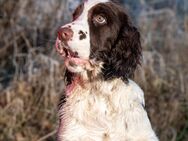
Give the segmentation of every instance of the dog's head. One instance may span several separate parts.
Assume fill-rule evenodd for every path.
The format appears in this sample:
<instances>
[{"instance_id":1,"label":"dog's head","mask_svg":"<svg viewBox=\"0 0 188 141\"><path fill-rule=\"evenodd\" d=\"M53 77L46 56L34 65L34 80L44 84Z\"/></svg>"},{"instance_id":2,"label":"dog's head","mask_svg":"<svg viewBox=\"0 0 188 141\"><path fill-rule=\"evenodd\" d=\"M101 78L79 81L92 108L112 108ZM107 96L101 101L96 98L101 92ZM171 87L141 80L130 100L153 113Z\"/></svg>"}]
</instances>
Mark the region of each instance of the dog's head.
<instances>
[{"instance_id":1,"label":"dog's head","mask_svg":"<svg viewBox=\"0 0 188 141\"><path fill-rule=\"evenodd\" d=\"M60 54L65 57L65 62L67 69L71 72L75 73L79 73L83 71L90 71L89 65L93 65L91 62L103 64L101 68L101 73L104 79L119 78L126 79L132 75L138 64L140 64L141 54L141 50L140 35L136 28L131 23L128 16L121 6L116 3L109 0L86 0L84 3L77 7L77 8L73 14L73 20L72 22L61 27L58 32L58 37L56 43L56 47Z\"/></svg>"}]
</instances>

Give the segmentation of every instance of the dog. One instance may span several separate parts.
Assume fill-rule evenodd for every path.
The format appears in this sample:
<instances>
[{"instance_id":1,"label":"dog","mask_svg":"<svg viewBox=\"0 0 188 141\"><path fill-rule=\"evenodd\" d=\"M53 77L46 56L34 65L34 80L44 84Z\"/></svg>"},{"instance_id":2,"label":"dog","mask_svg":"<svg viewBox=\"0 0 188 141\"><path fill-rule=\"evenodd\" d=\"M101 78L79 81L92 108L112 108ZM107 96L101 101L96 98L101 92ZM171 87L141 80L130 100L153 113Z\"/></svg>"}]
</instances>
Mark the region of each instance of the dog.
<instances>
[{"instance_id":1,"label":"dog","mask_svg":"<svg viewBox=\"0 0 188 141\"><path fill-rule=\"evenodd\" d=\"M87 0L78 6L73 14L73 20L72 22L61 27L58 31L58 35L55 46L60 55L64 58L64 62L66 70L65 75L66 86L65 91L65 98L62 98L59 109L59 118L58 141L159 141L151 126L147 113L144 108L145 103L143 91L141 89L135 82L130 79L133 75L136 68L141 63L142 55L142 51L140 39L140 34L136 27L131 22L129 17L122 7L117 2L108 0Z\"/></svg>"}]
</instances>

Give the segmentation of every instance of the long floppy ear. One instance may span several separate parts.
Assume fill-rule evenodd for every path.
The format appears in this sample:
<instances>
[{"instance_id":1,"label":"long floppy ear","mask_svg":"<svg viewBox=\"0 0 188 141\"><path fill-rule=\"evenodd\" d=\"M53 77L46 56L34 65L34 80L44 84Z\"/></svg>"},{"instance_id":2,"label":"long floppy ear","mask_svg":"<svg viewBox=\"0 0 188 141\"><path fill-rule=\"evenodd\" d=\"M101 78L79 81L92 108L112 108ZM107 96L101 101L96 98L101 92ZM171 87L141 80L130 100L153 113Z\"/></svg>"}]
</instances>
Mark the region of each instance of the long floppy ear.
<instances>
[{"instance_id":1,"label":"long floppy ear","mask_svg":"<svg viewBox=\"0 0 188 141\"><path fill-rule=\"evenodd\" d=\"M103 71L105 72L106 76L105 75L106 78L111 77L117 77L121 78L126 81L127 81L128 78L132 77L137 66L138 65L140 64L142 55L141 52L142 51L140 39L140 34L137 29L137 28L132 25L132 23L130 23L126 15L125 15L123 23L116 41L114 45L115 46L112 46L110 54L108 60L107 58L108 62L104 67Z\"/></svg>"}]
</instances>

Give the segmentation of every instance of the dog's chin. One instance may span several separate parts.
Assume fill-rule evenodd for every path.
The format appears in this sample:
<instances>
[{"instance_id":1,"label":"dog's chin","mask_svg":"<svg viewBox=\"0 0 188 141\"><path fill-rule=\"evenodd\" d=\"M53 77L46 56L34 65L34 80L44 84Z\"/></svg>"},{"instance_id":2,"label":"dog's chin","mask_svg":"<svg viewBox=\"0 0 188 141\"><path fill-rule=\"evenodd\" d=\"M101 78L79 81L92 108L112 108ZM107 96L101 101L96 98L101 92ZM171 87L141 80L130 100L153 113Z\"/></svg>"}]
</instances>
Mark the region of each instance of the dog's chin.
<instances>
[{"instance_id":1,"label":"dog's chin","mask_svg":"<svg viewBox=\"0 0 188 141\"><path fill-rule=\"evenodd\" d=\"M89 71L93 69L92 68L91 61L88 59L84 59L80 57L79 58L79 54L78 52L74 52L64 43L57 38L55 47L56 47L57 52L59 53L64 60L65 66L70 72L75 73L80 73L85 71Z\"/></svg>"},{"instance_id":2,"label":"dog's chin","mask_svg":"<svg viewBox=\"0 0 188 141\"><path fill-rule=\"evenodd\" d=\"M78 54L76 54L69 49L65 49L67 48L63 49L65 50L64 62L65 66L70 72L75 73L79 73L90 70L91 68L91 64L89 59L84 59L78 56Z\"/></svg>"},{"instance_id":3,"label":"dog's chin","mask_svg":"<svg viewBox=\"0 0 188 141\"><path fill-rule=\"evenodd\" d=\"M87 71L89 65L89 61L78 58L76 58L66 57L65 60L65 66L70 72L75 73L83 73L81 72Z\"/></svg>"}]
</instances>

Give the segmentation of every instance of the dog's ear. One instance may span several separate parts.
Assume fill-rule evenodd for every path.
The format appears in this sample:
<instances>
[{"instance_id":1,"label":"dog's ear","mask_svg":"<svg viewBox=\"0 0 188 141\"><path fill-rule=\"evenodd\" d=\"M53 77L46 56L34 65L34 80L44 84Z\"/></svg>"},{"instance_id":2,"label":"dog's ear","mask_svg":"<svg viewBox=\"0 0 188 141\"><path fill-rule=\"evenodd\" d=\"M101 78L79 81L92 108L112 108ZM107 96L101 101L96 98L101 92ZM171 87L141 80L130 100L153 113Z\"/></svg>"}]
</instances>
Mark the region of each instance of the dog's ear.
<instances>
[{"instance_id":1,"label":"dog's ear","mask_svg":"<svg viewBox=\"0 0 188 141\"><path fill-rule=\"evenodd\" d=\"M108 63L106 63L108 66L104 66L104 70L106 75L106 78L108 78L108 76L112 76L121 78L126 81L126 80L134 75L134 72L138 64L139 65L140 64L142 55L141 52L141 47L140 34L136 27L134 27L128 20L128 18L125 14L124 20L122 20L122 24L119 34L115 43L111 49L111 51L109 54ZM109 65L109 63L110 64L110 68Z\"/></svg>"},{"instance_id":2,"label":"dog's ear","mask_svg":"<svg viewBox=\"0 0 188 141\"><path fill-rule=\"evenodd\" d=\"M130 77L133 76L135 70L138 64L140 64L141 58L141 52L142 48L141 47L140 34L136 27L134 27L131 23L127 22L127 24L123 24L122 28L120 32L120 34L118 38L117 43L115 47L113 52L117 55L116 58L120 59L118 60L117 61L122 65L118 66L116 67L119 68L119 73L126 74L125 78L126 77ZM119 58L117 57L120 56L122 56ZM118 67L122 66L121 67L121 68Z\"/></svg>"}]
</instances>

